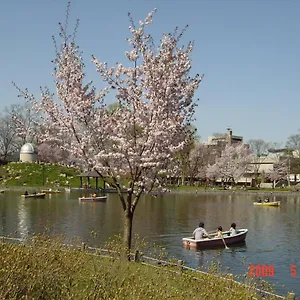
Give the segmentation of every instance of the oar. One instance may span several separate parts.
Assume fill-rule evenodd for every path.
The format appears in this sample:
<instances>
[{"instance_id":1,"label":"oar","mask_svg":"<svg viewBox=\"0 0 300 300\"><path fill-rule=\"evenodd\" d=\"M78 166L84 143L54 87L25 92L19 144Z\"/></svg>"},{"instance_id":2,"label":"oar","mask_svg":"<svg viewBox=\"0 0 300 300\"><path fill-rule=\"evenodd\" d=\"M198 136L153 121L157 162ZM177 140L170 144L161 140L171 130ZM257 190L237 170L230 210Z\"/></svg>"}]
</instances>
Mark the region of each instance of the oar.
<instances>
[{"instance_id":1,"label":"oar","mask_svg":"<svg viewBox=\"0 0 300 300\"><path fill-rule=\"evenodd\" d=\"M216 231L216 230L212 231L207 232L207 235L210 239L210 236L215 236L217 232Z\"/></svg>"},{"instance_id":2,"label":"oar","mask_svg":"<svg viewBox=\"0 0 300 300\"><path fill-rule=\"evenodd\" d=\"M215 230L214 231L210 231L206 232L209 234L207 235L214 234L218 231Z\"/></svg>"},{"instance_id":3,"label":"oar","mask_svg":"<svg viewBox=\"0 0 300 300\"><path fill-rule=\"evenodd\" d=\"M229 249L226 244L222 234L221 233L221 237L225 247L225 249Z\"/></svg>"}]
</instances>

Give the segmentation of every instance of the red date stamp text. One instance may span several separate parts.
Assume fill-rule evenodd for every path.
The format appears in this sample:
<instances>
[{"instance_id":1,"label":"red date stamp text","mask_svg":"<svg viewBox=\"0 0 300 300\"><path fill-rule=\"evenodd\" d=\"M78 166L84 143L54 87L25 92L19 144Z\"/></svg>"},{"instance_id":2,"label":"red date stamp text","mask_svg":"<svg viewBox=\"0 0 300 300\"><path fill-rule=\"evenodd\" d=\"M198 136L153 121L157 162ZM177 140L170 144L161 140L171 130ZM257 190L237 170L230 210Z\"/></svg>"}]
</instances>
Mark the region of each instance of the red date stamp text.
<instances>
[{"instance_id":1,"label":"red date stamp text","mask_svg":"<svg viewBox=\"0 0 300 300\"><path fill-rule=\"evenodd\" d=\"M275 269L274 265L251 265L253 264L249 265L249 277L273 277L275 274ZM294 264L292 265L290 265L290 276L292 277L296 277L297 275L296 265Z\"/></svg>"}]
</instances>

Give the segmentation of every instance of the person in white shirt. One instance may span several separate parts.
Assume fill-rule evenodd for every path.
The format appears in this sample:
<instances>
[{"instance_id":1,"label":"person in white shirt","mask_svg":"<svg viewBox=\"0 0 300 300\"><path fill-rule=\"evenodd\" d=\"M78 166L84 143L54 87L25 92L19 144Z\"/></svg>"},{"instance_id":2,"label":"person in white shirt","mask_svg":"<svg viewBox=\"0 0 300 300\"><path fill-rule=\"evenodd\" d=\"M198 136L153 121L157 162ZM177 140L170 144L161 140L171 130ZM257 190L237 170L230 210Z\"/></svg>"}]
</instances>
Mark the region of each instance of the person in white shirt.
<instances>
[{"instance_id":1,"label":"person in white shirt","mask_svg":"<svg viewBox=\"0 0 300 300\"><path fill-rule=\"evenodd\" d=\"M204 239L204 238L208 237L208 234L204 228L204 224L205 223L201 222L199 223L199 227L196 228L193 233L194 239L197 240Z\"/></svg>"},{"instance_id":2,"label":"person in white shirt","mask_svg":"<svg viewBox=\"0 0 300 300\"><path fill-rule=\"evenodd\" d=\"M236 224L234 223L232 223L231 226L230 230L229 228L230 236L233 236L237 234L236 228Z\"/></svg>"}]
</instances>

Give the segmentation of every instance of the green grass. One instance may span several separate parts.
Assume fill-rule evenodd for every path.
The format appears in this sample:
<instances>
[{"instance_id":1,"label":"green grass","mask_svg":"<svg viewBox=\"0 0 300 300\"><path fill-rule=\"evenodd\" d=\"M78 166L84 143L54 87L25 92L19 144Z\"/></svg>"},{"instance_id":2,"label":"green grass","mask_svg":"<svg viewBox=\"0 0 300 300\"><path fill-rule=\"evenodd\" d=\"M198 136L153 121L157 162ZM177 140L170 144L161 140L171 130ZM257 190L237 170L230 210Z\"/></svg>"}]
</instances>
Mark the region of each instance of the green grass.
<instances>
[{"instance_id":1,"label":"green grass","mask_svg":"<svg viewBox=\"0 0 300 300\"><path fill-rule=\"evenodd\" d=\"M5 243L0 243L0 299L125 299L129 300L150 299L225 299L262 299L256 293L254 289L238 285L233 282L218 278L214 275L222 275L216 270L211 269L211 274L207 275L188 271L183 273L178 272L178 267L151 267L141 263L124 261L116 258L111 259L98 256L73 248L61 248L61 239L50 239L43 236L29 240L27 246Z\"/></svg>"},{"instance_id":2,"label":"green grass","mask_svg":"<svg viewBox=\"0 0 300 300\"><path fill-rule=\"evenodd\" d=\"M72 187L80 187L80 179L77 175L81 173L80 170L56 164L49 164L27 163L10 163L0 167L0 173L1 179L0 183L4 186L25 186L32 187L39 186L52 187L57 187L70 185ZM91 179L90 182L92 186L95 186L95 179ZM102 186L102 182L103 181L99 180L99 186Z\"/></svg>"}]
</instances>

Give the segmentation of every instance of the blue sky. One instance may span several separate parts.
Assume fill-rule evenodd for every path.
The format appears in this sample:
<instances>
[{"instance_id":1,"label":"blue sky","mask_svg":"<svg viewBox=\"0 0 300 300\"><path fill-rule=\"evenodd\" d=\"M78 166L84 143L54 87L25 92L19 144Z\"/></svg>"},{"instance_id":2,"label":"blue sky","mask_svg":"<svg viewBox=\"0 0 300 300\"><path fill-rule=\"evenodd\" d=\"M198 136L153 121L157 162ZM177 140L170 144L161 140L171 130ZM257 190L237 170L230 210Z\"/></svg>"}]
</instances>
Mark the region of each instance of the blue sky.
<instances>
[{"instance_id":1,"label":"blue sky","mask_svg":"<svg viewBox=\"0 0 300 300\"><path fill-rule=\"evenodd\" d=\"M124 60L124 52L128 49L125 39L129 34L128 28L129 24L127 13L130 12L135 20L141 20L154 8L158 9L150 32L159 40L161 33L171 31L177 26L190 25L183 41L195 40L195 46L193 56L193 72L206 75L195 96L200 99L196 114L196 126L202 140L206 140L208 136L215 132L225 132L227 127L231 127L234 134L244 136L245 140L262 138L267 141L285 144L288 137L300 130L300 21L299 16L300 0L218 0L163 0L159 1L143 0L102 1L96 0L72 0L70 23L71 27L79 17L80 23L77 40L84 54L88 79L92 79L96 87L102 85L89 58L92 54L109 64ZM22 102L11 82L15 81L21 88L27 87L34 95L39 95L39 87L44 85L53 86L52 67L51 61L55 56L52 36L58 33L58 21L64 21L67 0L11 0L1 1L0 18L1 52L0 59L0 111L11 104Z\"/></svg>"}]
</instances>

